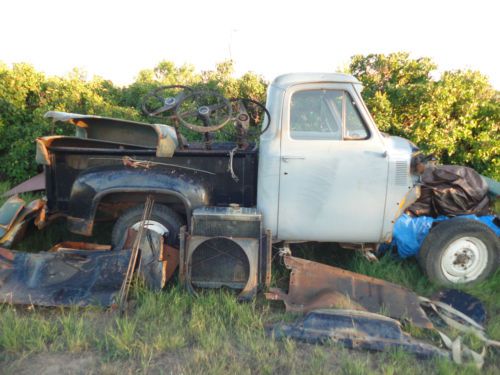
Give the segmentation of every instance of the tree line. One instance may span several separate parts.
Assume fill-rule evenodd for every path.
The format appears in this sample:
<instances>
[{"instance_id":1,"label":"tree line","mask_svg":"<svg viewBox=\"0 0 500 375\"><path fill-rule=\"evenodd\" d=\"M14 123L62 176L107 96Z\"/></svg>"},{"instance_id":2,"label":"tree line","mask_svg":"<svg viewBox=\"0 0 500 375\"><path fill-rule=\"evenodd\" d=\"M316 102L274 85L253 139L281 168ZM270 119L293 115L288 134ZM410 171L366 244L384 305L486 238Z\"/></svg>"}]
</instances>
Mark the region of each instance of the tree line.
<instances>
[{"instance_id":1,"label":"tree line","mask_svg":"<svg viewBox=\"0 0 500 375\"><path fill-rule=\"evenodd\" d=\"M400 135L416 143L426 153L432 153L444 164L457 164L471 166L481 173L499 180L500 120L500 93L493 88L485 76L478 72L468 70L446 71L437 80L431 75L438 67L428 58L413 59L406 53L357 55L352 57L347 72L357 77L364 86L362 95L380 130L395 135ZM264 102L268 83L263 77L249 71L237 79L233 77L234 66L232 61L225 61L216 65L214 70L198 72L190 65L177 66L170 61L162 61L153 68L140 71L132 84L121 88L108 80L98 77L88 80L78 69L64 77L48 77L28 64L20 63L10 66L0 63L0 178L16 183L34 175L37 167L34 159L36 138L48 134L65 135L74 134L74 127L68 124L51 122L43 117L44 113L50 110L99 115L149 122L140 110L142 97L154 88L163 85L204 85L218 90L227 97L245 97Z\"/></svg>"}]
</instances>

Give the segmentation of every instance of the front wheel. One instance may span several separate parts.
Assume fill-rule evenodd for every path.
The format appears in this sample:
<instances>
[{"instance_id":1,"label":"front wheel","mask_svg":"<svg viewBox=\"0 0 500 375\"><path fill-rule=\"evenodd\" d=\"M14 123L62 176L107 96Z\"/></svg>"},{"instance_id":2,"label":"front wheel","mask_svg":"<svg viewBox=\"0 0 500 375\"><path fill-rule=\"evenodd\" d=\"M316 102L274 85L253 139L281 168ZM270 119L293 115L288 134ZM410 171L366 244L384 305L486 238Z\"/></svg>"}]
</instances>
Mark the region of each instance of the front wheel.
<instances>
[{"instance_id":1,"label":"front wheel","mask_svg":"<svg viewBox=\"0 0 500 375\"><path fill-rule=\"evenodd\" d=\"M479 221L467 219L452 219L441 223L432 229L424 241L417 258L421 266L431 281L437 284L446 285L477 283L485 279L496 270L500 248L500 240L490 228Z\"/></svg>"},{"instance_id":2,"label":"front wheel","mask_svg":"<svg viewBox=\"0 0 500 375\"><path fill-rule=\"evenodd\" d=\"M169 245L178 246L179 242L179 235L180 229L183 224L181 217L169 207L159 204L154 204L150 218L147 224L165 228L168 232L167 242ZM112 248L117 249L122 248L129 228L139 225L142 219L144 210L144 204L142 204L131 208L125 211L116 222L113 228L111 241L112 243Z\"/></svg>"}]
</instances>

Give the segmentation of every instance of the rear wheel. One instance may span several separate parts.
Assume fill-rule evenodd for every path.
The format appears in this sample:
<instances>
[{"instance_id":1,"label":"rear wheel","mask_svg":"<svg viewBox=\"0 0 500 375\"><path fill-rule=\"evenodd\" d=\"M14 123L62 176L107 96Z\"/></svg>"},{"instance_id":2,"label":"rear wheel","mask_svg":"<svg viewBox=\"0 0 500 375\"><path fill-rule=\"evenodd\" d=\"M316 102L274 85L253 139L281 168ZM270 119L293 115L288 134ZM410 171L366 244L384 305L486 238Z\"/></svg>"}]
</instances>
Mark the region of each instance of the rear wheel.
<instances>
[{"instance_id":1,"label":"rear wheel","mask_svg":"<svg viewBox=\"0 0 500 375\"><path fill-rule=\"evenodd\" d=\"M441 223L432 229L426 238L417 257L420 264L431 281L438 284L447 285L476 283L485 279L496 269L500 247L500 240L489 227L479 221L467 219L452 219Z\"/></svg>"},{"instance_id":2,"label":"rear wheel","mask_svg":"<svg viewBox=\"0 0 500 375\"><path fill-rule=\"evenodd\" d=\"M167 244L179 247L179 232L183 222L180 216L169 207L159 204L154 204L151 216L147 223L149 226L153 226L157 228L164 228L168 231ZM122 248L126 238L126 234L129 228L140 225L143 216L144 208L144 204L142 204L131 208L125 211L116 222L113 228L112 235L112 248Z\"/></svg>"}]
</instances>

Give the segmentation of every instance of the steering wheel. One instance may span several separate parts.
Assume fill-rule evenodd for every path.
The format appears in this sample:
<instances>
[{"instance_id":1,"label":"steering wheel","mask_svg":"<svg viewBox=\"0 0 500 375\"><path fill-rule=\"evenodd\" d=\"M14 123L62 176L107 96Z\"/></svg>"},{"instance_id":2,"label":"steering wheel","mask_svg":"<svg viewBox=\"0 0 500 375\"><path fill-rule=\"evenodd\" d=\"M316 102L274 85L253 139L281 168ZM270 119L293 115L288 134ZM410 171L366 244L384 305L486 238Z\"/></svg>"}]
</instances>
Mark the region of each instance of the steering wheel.
<instances>
[{"instance_id":1,"label":"steering wheel","mask_svg":"<svg viewBox=\"0 0 500 375\"><path fill-rule=\"evenodd\" d=\"M244 135L255 135L259 136L269 129L270 121L270 113L264 105L254 100L245 98L236 98L231 100L231 101L236 108L237 114L234 119L236 128L242 130Z\"/></svg>"},{"instance_id":2,"label":"steering wheel","mask_svg":"<svg viewBox=\"0 0 500 375\"><path fill-rule=\"evenodd\" d=\"M205 133L214 132L225 126L232 118L232 107L230 101L217 92L208 90L196 91L185 96L175 108L175 114L182 125L191 130L200 133Z\"/></svg>"},{"instance_id":3,"label":"steering wheel","mask_svg":"<svg viewBox=\"0 0 500 375\"><path fill-rule=\"evenodd\" d=\"M229 140L236 140L239 148L242 149L247 147L249 143L256 142L262 133L263 134L269 128L270 122L270 114L266 107L255 100L243 98L235 98L230 100L235 114L232 119L233 125L231 126L227 126L221 130L224 139Z\"/></svg>"},{"instance_id":4,"label":"steering wheel","mask_svg":"<svg viewBox=\"0 0 500 375\"><path fill-rule=\"evenodd\" d=\"M143 98L142 105L142 111L147 115L153 117L159 117L160 114L176 108L185 96L189 93L193 91L190 87L181 85L171 85L167 86L161 86L151 91Z\"/></svg>"}]
</instances>

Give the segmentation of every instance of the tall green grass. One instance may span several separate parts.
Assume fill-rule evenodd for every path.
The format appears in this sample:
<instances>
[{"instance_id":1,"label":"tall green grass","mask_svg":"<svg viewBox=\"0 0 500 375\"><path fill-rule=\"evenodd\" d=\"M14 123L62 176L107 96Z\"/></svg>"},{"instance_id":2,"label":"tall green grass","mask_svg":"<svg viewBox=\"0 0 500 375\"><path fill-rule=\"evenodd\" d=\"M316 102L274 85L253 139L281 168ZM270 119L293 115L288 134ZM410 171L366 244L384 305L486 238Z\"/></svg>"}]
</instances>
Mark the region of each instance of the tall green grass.
<instances>
[{"instance_id":1,"label":"tall green grass","mask_svg":"<svg viewBox=\"0 0 500 375\"><path fill-rule=\"evenodd\" d=\"M154 292L137 285L133 288L131 308L123 315L97 308L47 308L0 305L0 373L17 373L30 359L53 355L76 356L90 356L97 361L96 373L121 373L255 374L328 374L332 373L351 374L484 374L496 374L500 368L499 352L489 350L486 367L481 372L470 366L460 367L448 361L420 361L405 353L370 353L347 350L334 345L316 346L299 343L290 340L276 341L265 335L265 325L278 321L295 319L293 315L284 313L284 307L269 303L260 297L250 303L238 303L233 293L223 290L204 291L196 298L173 284L166 291ZM346 268L353 271L388 280L405 286L427 297L436 291L436 287L429 283L415 262L411 260L402 261L388 255L383 257L376 263L369 262L357 253L326 244L296 246L292 248L294 255ZM483 283L464 289L485 302L489 316L487 331L490 337L500 340L500 271ZM31 251L46 250L59 241L86 239L69 235L63 220L41 232L31 232L18 248ZM273 266L273 281L275 285L286 286L289 273L276 257ZM109 228L102 226L102 237L89 240L105 243Z\"/></svg>"},{"instance_id":2,"label":"tall green grass","mask_svg":"<svg viewBox=\"0 0 500 375\"><path fill-rule=\"evenodd\" d=\"M159 366L176 364L176 373L202 374L276 374L304 373L311 374L341 373L346 374L417 374L425 372L440 374L465 374L494 373L498 369L490 364L482 373L469 366L459 367L447 361L419 361L410 355L400 352L374 354L349 350L333 345L318 346L302 344L290 340L276 341L265 335L265 324L280 319L281 313L258 301L247 303L238 303L231 292L220 290L203 293L196 298L176 287L163 292L152 292L139 287L133 290L134 305L124 316L96 308L80 309L75 308L59 309L24 308L11 306L0 306L0 357L15 371L17 358L39 352L39 356L63 353L81 355L93 354L103 369L111 366L134 368L133 373L158 372ZM167 364L162 358L168 358Z\"/></svg>"}]
</instances>

